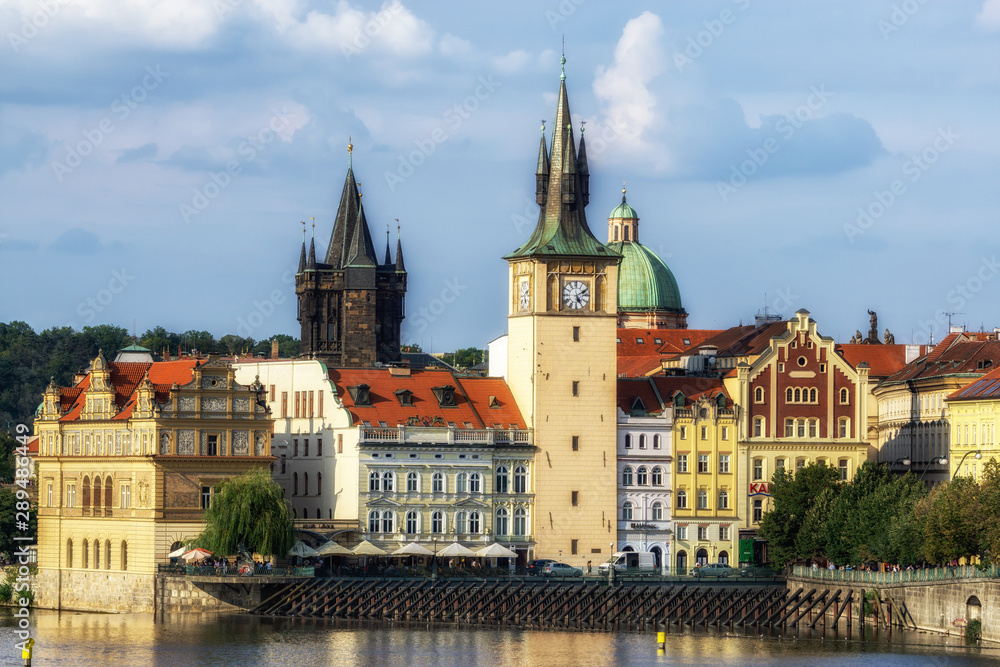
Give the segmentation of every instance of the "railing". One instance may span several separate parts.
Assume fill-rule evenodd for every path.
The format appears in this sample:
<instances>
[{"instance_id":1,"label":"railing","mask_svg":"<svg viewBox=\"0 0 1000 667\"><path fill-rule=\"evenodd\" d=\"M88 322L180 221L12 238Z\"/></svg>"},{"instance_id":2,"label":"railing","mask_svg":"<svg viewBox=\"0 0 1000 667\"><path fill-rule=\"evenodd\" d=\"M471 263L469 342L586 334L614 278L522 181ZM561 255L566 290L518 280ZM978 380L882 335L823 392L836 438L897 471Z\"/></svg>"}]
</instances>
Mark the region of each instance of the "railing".
<instances>
[{"instance_id":1,"label":"railing","mask_svg":"<svg viewBox=\"0 0 1000 667\"><path fill-rule=\"evenodd\" d=\"M970 565L964 566L952 566L883 572L856 570L832 570L821 568L814 569L809 566L793 566L792 576L796 577L853 583L894 584L945 581L980 578L1000 578L1000 566L994 565L982 567Z\"/></svg>"},{"instance_id":2,"label":"railing","mask_svg":"<svg viewBox=\"0 0 1000 667\"><path fill-rule=\"evenodd\" d=\"M219 567L199 565L163 564L157 564L157 573L190 576L207 576L230 577L241 576L264 577L315 577L315 568L311 566L305 567L276 567L268 568L264 566L259 566L252 568L247 567L242 570L234 566Z\"/></svg>"},{"instance_id":3,"label":"railing","mask_svg":"<svg viewBox=\"0 0 1000 667\"><path fill-rule=\"evenodd\" d=\"M382 443L391 442L395 443L458 444L477 444L484 445L509 444L531 444L533 440L532 431L519 429L462 429L446 426L421 426L380 427L361 427L359 438L359 443Z\"/></svg>"}]
</instances>

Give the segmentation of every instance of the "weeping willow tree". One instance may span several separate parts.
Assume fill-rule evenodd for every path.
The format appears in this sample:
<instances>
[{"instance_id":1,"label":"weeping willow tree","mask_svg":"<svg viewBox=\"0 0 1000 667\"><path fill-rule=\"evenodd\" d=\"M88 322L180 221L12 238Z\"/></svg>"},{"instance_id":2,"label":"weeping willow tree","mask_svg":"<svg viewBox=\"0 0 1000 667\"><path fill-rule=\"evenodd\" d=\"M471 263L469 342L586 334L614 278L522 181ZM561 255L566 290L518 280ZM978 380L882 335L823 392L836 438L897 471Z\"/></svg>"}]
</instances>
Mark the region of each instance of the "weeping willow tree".
<instances>
[{"instance_id":1,"label":"weeping willow tree","mask_svg":"<svg viewBox=\"0 0 1000 667\"><path fill-rule=\"evenodd\" d=\"M229 479L219 485L204 516L206 528L193 544L217 554L230 555L246 550L266 555L285 556L294 544L293 520L281 487L273 481L267 468L259 468Z\"/></svg>"}]
</instances>

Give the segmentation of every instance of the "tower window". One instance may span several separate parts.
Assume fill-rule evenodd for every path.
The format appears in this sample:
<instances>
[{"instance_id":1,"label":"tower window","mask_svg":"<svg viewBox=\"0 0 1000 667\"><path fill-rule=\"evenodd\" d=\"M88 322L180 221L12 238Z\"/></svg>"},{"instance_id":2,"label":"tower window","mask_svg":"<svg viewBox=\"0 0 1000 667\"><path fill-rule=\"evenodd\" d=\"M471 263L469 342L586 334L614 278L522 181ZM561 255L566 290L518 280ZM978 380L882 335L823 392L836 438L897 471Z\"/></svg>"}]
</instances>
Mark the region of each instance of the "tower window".
<instances>
[{"instance_id":1,"label":"tower window","mask_svg":"<svg viewBox=\"0 0 1000 667\"><path fill-rule=\"evenodd\" d=\"M572 395L575 396L579 396L579 381L573 381L572 384Z\"/></svg>"},{"instance_id":2,"label":"tower window","mask_svg":"<svg viewBox=\"0 0 1000 667\"><path fill-rule=\"evenodd\" d=\"M575 342L579 342L580 340L580 327L578 326L574 326L573 329L573 341Z\"/></svg>"}]
</instances>

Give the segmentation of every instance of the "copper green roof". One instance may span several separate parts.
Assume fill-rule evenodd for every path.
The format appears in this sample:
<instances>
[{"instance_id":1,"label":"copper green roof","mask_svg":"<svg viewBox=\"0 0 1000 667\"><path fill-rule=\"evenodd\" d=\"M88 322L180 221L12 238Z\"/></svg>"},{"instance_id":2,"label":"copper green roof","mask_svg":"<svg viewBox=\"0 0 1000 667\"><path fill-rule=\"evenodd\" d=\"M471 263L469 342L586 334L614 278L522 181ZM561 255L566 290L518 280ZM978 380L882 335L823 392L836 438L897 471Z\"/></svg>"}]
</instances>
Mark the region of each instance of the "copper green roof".
<instances>
[{"instance_id":1,"label":"copper green roof","mask_svg":"<svg viewBox=\"0 0 1000 667\"><path fill-rule=\"evenodd\" d=\"M638 219L639 217L635 209L628 205L623 194L621 205L620 203L609 215L609 219Z\"/></svg>"},{"instance_id":2,"label":"copper green roof","mask_svg":"<svg viewBox=\"0 0 1000 667\"><path fill-rule=\"evenodd\" d=\"M669 268L654 252L637 242L617 242L608 244L609 249L621 254L623 258L619 266L618 281L618 311L683 311L679 290L675 279Z\"/></svg>"}]
</instances>

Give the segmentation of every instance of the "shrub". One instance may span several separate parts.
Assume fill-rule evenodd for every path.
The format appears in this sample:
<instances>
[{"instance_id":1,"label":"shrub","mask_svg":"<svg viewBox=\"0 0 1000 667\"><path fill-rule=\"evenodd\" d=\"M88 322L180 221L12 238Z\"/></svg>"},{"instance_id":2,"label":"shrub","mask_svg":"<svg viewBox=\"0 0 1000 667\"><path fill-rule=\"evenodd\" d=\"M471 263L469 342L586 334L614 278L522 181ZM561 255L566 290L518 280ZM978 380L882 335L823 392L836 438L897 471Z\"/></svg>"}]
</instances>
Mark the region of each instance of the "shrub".
<instances>
[{"instance_id":1,"label":"shrub","mask_svg":"<svg viewBox=\"0 0 1000 667\"><path fill-rule=\"evenodd\" d=\"M982 627L981 620L975 619L968 622L965 628L965 639L969 642L975 642L980 640L982 635Z\"/></svg>"}]
</instances>

